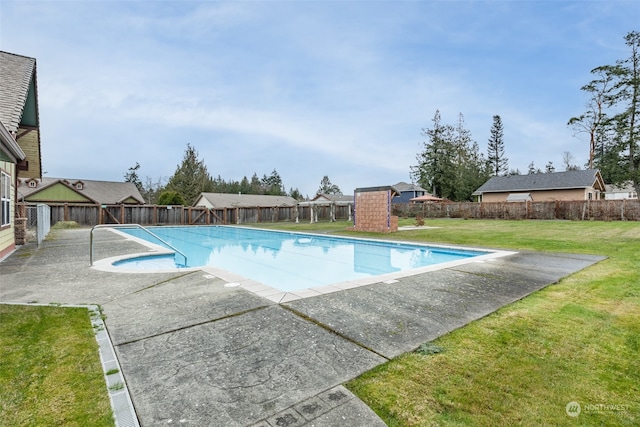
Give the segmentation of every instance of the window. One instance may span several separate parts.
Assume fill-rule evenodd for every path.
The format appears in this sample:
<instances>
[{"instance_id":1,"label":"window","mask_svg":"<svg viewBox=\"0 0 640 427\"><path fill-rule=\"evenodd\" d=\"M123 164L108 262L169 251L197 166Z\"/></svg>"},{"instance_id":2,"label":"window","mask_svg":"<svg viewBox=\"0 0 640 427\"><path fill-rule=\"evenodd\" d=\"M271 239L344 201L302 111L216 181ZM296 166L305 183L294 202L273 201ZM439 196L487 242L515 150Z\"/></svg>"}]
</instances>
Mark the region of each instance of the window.
<instances>
[{"instance_id":1,"label":"window","mask_svg":"<svg viewBox=\"0 0 640 427\"><path fill-rule=\"evenodd\" d=\"M11 224L10 211L11 189L11 181L10 176L4 172L0 172L0 226L4 227Z\"/></svg>"},{"instance_id":2,"label":"window","mask_svg":"<svg viewBox=\"0 0 640 427\"><path fill-rule=\"evenodd\" d=\"M32 188L36 188L37 186L37 182L34 180L30 180L28 184L29 187Z\"/></svg>"}]
</instances>

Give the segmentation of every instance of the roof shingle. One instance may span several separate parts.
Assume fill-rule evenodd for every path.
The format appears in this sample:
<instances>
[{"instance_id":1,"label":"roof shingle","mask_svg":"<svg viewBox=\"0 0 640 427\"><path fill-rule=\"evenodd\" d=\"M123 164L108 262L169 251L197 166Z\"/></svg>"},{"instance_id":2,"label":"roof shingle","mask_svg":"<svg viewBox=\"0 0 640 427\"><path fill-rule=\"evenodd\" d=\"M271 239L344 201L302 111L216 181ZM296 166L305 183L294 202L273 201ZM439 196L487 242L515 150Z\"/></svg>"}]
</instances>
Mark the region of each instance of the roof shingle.
<instances>
[{"instance_id":1,"label":"roof shingle","mask_svg":"<svg viewBox=\"0 0 640 427\"><path fill-rule=\"evenodd\" d=\"M0 51L0 120L5 126L7 130L13 133L17 132L23 112L29 91L29 86L35 71L36 59L27 57L6 52Z\"/></svg>"},{"instance_id":2,"label":"roof shingle","mask_svg":"<svg viewBox=\"0 0 640 427\"><path fill-rule=\"evenodd\" d=\"M474 195L485 193L498 192L522 192L536 190L552 190L565 189L584 188L594 186L598 178L599 170L588 169L586 170L571 171L551 173L540 173L524 175L494 176L474 192Z\"/></svg>"}]
</instances>

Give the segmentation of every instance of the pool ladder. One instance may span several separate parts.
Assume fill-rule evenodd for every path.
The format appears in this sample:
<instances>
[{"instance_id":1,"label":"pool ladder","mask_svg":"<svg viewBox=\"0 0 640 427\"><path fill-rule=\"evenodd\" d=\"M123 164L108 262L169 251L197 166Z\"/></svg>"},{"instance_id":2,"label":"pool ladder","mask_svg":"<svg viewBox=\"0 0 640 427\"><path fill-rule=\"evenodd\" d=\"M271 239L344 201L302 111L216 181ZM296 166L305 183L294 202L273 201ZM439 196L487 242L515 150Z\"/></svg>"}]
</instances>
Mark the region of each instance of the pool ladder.
<instances>
[{"instance_id":1,"label":"pool ladder","mask_svg":"<svg viewBox=\"0 0 640 427\"><path fill-rule=\"evenodd\" d=\"M96 228L138 228L144 231L149 234L169 248L184 257L184 265L187 266L187 256L182 252L146 228L138 224L99 224L92 227L90 234L90 266L93 266L93 233Z\"/></svg>"}]
</instances>

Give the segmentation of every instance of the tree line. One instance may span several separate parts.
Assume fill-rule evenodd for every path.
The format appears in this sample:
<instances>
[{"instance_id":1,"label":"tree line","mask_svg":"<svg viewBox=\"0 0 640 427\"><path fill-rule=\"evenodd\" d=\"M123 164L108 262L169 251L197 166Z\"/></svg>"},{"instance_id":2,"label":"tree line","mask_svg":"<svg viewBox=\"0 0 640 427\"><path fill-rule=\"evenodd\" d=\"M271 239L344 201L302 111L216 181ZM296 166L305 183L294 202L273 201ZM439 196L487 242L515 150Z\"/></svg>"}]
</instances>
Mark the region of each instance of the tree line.
<instances>
[{"instance_id":1,"label":"tree line","mask_svg":"<svg viewBox=\"0 0 640 427\"><path fill-rule=\"evenodd\" d=\"M630 182L634 186L636 193L640 195L640 149L638 142L640 131L640 32L632 31L623 38L629 50L629 56L611 65L598 66L590 72L596 77L580 89L588 94L587 111L581 115L570 119L568 125L577 131L587 133L590 139L589 160L585 167L599 169L606 183L619 185ZM500 115L494 115L485 157L465 127L462 112L456 124L443 124L438 109L432 121L432 127L423 129L422 134L425 138L422 151L416 155L417 165L411 167L411 175L417 183L437 196L456 201L471 200L473 192L492 176L522 174L518 169L509 170L506 156L502 121ZM550 160L542 171L530 162L527 174L556 172L553 164ZM563 152L563 165L566 170L577 170L581 167L573 163L573 156L568 152Z\"/></svg>"},{"instance_id":2,"label":"tree line","mask_svg":"<svg viewBox=\"0 0 640 427\"><path fill-rule=\"evenodd\" d=\"M135 184L148 204L173 205L192 205L202 192L215 193L224 193L289 196L297 200L301 200L305 198L297 188L291 188L288 193L279 174L275 169L268 175L264 174L260 179L255 172L250 179L245 176L239 181L230 180L226 181L219 175L215 179L210 175L204 160L199 158L197 150L191 144L187 144L182 161L176 168L174 173L164 186L160 180L153 182L149 177L144 184L138 173L140 167L139 163L128 169L124 176L124 180ZM342 194L339 187L331 183L328 176L323 176L317 193L330 194Z\"/></svg>"},{"instance_id":3,"label":"tree line","mask_svg":"<svg viewBox=\"0 0 640 427\"><path fill-rule=\"evenodd\" d=\"M586 110L583 114L571 118L568 123L576 132L588 134L589 140L589 168L599 168L605 182L615 184L631 183L637 194L640 194L640 150L638 146L640 131L640 31L631 31L624 38L628 53L628 57L616 61L614 65L605 65L594 68L591 72L594 78L580 89L587 94Z\"/></svg>"},{"instance_id":4,"label":"tree line","mask_svg":"<svg viewBox=\"0 0 640 427\"><path fill-rule=\"evenodd\" d=\"M640 121L640 32L632 31L623 38L629 50L629 56L613 64L593 68L594 79L580 89L588 95L585 112L569 120L568 125L578 133L586 133L589 137L589 160L585 167L600 170L605 182L611 184L631 183L640 195L640 148L638 144ZM492 176L522 174L518 169L509 169L508 160L505 154L504 128L500 115L494 115L488 138L486 157L466 127L463 115L459 113L456 124L444 124L437 109L431 127L422 129L421 135L425 138L422 149L416 156L417 164L410 167L410 174L414 182L437 196L455 201L472 200L472 193ZM225 181L222 177L212 178L194 147L188 143L183 160L165 186L149 179L143 184L138 176L139 164L131 167L125 175L125 181L136 183L147 203L191 205L201 192L288 195L298 200L305 199L297 188L292 188L287 192L280 176L276 170L259 178L255 172L250 179L245 176L241 181ZM317 194L342 194L338 186L331 183L328 176L323 176ZM543 171L531 162L528 167L527 174L556 172L553 163L549 161ZM565 170L576 170L581 168L574 163L571 153L563 152L563 165Z\"/></svg>"}]
</instances>

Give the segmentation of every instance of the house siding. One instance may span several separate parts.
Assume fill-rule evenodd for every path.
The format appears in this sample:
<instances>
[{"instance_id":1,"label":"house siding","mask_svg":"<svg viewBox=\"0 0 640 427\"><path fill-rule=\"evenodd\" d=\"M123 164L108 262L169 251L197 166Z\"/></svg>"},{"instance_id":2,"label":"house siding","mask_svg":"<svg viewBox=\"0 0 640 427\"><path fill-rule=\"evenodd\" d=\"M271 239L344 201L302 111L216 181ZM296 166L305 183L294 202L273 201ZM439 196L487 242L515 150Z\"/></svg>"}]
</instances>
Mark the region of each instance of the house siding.
<instances>
[{"instance_id":1,"label":"house siding","mask_svg":"<svg viewBox=\"0 0 640 427\"><path fill-rule=\"evenodd\" d=\"M40 145L38 132L37 130L33 130L19 137L17 141L24 152L28 161L28 170L22 170L17 173L20 178L27 178L38 179L42 177L41 168ZM23 130L18 132L24 132Z\"/></svg>"},{"instance_id":2,"label":"house siding","mask_svg":"<svg viewBox=\"0 0 640 427\"><path fill-rule=\"evenodd\" d=\"M0 161L0 170L9 175L11 180L10 199L10 222L9 226L0 227L0 259L8 254L15 249L15 236L14 229L15 207L15 194L14 179L16 171L15 168L15 164L5 161Z\"/></svg>"},{"instance_id":3,"label":"house siding","mask_svg":"<svg viewBox=\"0 0 640 427\"><path fill-rule=\"evenodd\" d=\"M84 203L95 203L95 202L62 184L56 184L51 186L26 197L25 196L25 201L30 202L61 202ZM25 188L28 184L24 184Z\"/></svg>"},{"instance_id":4,"label":"house siding","mask_svg":"<svg viewBox=\"0 0 640 427\"><path fill-rule=\"evenodd\" d=\"M529 193L531 196L533 201L580 200L585 200L589 199L588 193L592 193L592 200L600 199L600 192L599 192L592 188L578 188L580 189L557 190L548 190L528 191L524 190L520 191L505 192L487 193L482 193L482 202L505 202L510 193Z\"/></svg>"},{"instance_id":5,"label":"house siding","mask_svg":"<svg viewBox=\"0 0 640 427\"><path fill-rule=\"evenodd\" d=\"M214 207L206 198L207 197L200 196L194 204L194 206L203 207L209 208L210 209Z\"/></svg>"},{"instance_id":6,"label":"house siding","mask_svg":"<svg viewBox=\"0 0 640 427\"><path fill-rule=\"evenodd\" d=\"M411 199L417 197L424 196L426 193L426 191L404 191L398 196L393 197L392 202L393 203L411 203Z\"/></svg>"}]
</instances>

